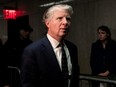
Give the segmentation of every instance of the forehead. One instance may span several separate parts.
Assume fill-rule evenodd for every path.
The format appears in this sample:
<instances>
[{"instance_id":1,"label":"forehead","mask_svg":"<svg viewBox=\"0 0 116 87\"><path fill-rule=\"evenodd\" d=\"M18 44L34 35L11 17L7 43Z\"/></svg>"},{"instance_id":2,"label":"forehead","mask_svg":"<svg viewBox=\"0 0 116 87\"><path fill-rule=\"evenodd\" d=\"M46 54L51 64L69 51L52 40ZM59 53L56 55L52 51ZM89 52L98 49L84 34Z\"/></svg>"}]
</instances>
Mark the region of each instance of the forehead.
<instances>
[{"instance_id":1,"label":"forehead","mask_svg":"<svg viewBox=\"0 0 116 87\"><path fill-rule=\"evenodd\" d=\"M98 33L106 34L106 31L100 30L99 28Z\"/></svg>"},{"instance_id":2,"label":"forehead","mask_svg":"<svg viewBox=\"0 0 116 87\"><path fill-rule=\"evenodd\" d=\"M21 29L20 32L29 32L31 31L27 30Z\"/></svg>"},{"instance_id":3,"label":"forehead","mask_svg":"<svg viewBox=\"0 0 116 87\"><path fill-rule=\"evenodd\" d=\"M65 10L58 10L53 12L53 16L70 16L69 12Z\"/></svg>"},{"instance_id":4,"label":"forehead","mask_svg":"<svg viewBox=\"0 0 116 87\"><path fill-rule=\"evenodd\" d=\"M101 29L97 30L100 32L107 32Z\"/></svg>"}]
</instances>

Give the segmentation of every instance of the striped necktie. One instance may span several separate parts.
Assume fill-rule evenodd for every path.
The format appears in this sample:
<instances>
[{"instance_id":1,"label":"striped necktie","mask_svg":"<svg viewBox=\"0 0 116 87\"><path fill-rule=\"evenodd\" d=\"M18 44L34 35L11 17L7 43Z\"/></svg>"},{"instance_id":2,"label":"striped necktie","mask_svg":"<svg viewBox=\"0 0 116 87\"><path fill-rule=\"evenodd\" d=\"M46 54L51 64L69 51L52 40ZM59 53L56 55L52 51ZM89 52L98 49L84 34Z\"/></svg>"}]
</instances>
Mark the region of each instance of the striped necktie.
<instances>
[{"instance_id":1,"label":"striped necktie","mask_svg":"<svg viewBox=\"0 0 116 87\"><path fill-rule=\"evenodd\" d=\"M61 64L62 68L62 73L64 80L65 85L64 83L65 86L63 87L68 87L68 75L69 77L68 73L69 73L68 69L68 65L66 55L64 48L64 44L62 42L61 47L62 55L61 62L62 66Z\"/></svg>"}]
</instances>

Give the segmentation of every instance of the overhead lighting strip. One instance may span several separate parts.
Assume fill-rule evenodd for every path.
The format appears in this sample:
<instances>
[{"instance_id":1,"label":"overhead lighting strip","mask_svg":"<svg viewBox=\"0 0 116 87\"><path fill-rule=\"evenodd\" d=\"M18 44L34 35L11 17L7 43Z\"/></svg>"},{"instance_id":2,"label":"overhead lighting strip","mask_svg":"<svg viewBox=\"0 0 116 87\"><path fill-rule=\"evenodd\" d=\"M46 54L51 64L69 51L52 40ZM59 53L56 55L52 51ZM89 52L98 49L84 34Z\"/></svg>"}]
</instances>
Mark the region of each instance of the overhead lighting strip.
<instances>
[{"instance_id":1,"label":"overhead lighting strip","mask_svg":"<svg viewBox=\"0 0 116 87\"><path fill-rule=\"evenodd\" d=\"M70 2L75 1L73 0L61 0L63 1L56 2L52 2L40 5L39 7L45 7L57 4L60 4Z\"/></svg>"}]
</instances>

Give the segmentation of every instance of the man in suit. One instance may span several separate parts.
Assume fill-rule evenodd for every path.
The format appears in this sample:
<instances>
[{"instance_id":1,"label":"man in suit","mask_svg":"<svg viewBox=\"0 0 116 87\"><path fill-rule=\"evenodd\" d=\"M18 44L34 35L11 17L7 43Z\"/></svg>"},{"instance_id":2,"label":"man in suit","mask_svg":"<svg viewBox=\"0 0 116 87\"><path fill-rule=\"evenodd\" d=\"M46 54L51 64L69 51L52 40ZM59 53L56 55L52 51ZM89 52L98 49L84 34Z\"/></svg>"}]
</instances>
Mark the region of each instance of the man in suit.
<instances>
[{"instance_id":1,"label":"man in suit","mask_svg":"<svg viewBox=\"0 0 116 87\"><path fill-rule=\"evenodd\" d=\"M77 54L77 47L72 43L71 42L64 39L67 34L68 34L69 28L71 21L71 15L73 14L73 10L71 6L69 5L61 4L59 5L55 5L51 7L45 12L43 16L43 20L47 28L47 32L46 36L42 39L33 43L25 48L22 57L22 62L21 75L21 79L22 87L66 87L64 84L65 83L64 76L62 72L63 68L62 69L61 56L62 52L61 51L61 46L58 44L62 42L64 45L64 49L66 54L68 70L68 85L67 87L79 87L79 70Z\"/></svg>"}]
</instances>

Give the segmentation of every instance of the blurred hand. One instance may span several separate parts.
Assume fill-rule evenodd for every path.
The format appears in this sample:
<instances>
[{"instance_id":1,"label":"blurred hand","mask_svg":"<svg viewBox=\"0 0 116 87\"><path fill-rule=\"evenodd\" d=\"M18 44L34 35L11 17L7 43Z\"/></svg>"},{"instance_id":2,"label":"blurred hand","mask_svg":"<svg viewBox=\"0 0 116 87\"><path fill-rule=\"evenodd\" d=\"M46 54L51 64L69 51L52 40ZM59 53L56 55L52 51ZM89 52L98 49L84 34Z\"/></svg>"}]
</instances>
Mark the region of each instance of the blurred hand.
<instances>
[{"instance_id":1,"label":"blurred hand","mask_svg":"<svg viewBox=\"0 0 116 87\"><path fill-rule=\"evenodd\" d=\"M108 76L109 75L109 71L107 70L106 72L98 74L100 75L98 76Z\"/></svg>"}]
</instances>

